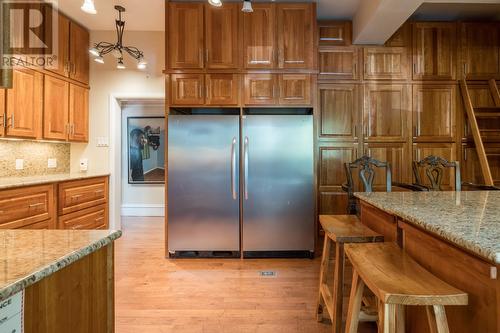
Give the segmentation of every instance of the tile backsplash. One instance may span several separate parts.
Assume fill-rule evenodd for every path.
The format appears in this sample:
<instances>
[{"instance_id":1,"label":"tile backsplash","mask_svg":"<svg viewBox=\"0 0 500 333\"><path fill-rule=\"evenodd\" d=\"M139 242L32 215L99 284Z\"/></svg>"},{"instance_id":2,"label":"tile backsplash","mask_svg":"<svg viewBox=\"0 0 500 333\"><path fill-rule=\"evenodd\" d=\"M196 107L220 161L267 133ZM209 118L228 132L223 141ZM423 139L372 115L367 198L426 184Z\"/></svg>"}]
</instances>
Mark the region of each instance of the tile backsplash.
<instances>
[{"instance_id":1,"label":"tile backsplash","mask_svg":"<svg viewBox=\"0 0 500 333\"><path fill-rule=\"evenodd\" d=\"M70 173L70 143L64 143L41 142L18 140L10 140L0 139L0 177L38 176L38 175ZM56 168L48 168L48 158L54 158L58 161ZM16 159L23 159L24 165L23 170L16 170Z\"/></svg>"}]
</instances>

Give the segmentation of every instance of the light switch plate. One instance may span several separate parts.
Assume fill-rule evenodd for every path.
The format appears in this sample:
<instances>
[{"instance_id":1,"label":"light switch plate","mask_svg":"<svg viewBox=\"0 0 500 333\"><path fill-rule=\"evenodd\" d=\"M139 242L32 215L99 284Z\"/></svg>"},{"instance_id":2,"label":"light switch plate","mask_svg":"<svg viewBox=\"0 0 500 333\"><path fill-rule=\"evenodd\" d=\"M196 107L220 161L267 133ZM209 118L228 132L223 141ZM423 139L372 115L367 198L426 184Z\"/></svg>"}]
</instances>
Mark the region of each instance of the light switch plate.
<instances>
[{"instance_id":1,"label":"light switch plate","mask_svg":"<svg viewBox=\"0 0 500 333\"><path fill-rule=\"evenodd\" d=\"M48 161L48 168L56 168L57 166L57 159L55 158L49 158Z\"/></svg>"},{"instance_id":2,"label":"light switch plate","mask_svg":"<svg viewBox=\"0 0 500 333\"><path fill-rule=\"evenodd\" d=\"M15 166L16 170L20 170L24 169L24 160L22 159L16 159L15 162Z\"/></svg>"},{"instance_id":3,"label":"light switch plate","mask_svg":"<svg viewBox=\"0 0 500 333\"><path fill-rule=\"evenodd\" d=\"M87 158L84 158L80 159L80 171L83 172L84 172L88 170L88 160Z\"/></svg>"}]
</instances>

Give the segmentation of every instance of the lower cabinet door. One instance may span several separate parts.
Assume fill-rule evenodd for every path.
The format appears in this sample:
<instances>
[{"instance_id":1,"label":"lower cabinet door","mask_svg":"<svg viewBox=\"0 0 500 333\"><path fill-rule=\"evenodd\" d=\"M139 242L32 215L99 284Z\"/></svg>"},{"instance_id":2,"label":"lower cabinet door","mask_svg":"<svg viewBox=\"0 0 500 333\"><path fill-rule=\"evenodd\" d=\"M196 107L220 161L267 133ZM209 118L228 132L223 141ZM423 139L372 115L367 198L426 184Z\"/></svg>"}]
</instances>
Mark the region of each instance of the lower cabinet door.
<instances>
[{"instance_id":1,"label":"lower cabinet door","mask_svg":"<svg viewBox=\"0 0 500 333\"><path fill-rule=\"evenodd\" d=\"M108 209L106 204L101 205L67 214L65 215L59 216L58 225L58 229L106 229L108 226Z\"/></svg>"}]
</instances>

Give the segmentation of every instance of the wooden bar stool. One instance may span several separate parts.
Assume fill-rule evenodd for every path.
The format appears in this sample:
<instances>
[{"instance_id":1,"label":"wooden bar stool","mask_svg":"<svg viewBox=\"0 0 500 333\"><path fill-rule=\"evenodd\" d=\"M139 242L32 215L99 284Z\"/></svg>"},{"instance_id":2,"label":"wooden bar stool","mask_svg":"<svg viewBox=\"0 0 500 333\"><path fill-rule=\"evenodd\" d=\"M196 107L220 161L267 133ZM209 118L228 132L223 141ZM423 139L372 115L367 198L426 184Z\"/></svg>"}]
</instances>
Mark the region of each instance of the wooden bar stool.
<instances>
[{"instance_id":1,"label":"wooden bar stool","mask_svg":"<svg viewBox=\"0 0 500 333\"><path fill-rule=\"evenodd\" d=\"M468 295L444 282L423 268L394 243L373 243L371 244L347 244L345 250L346 254L353 266L353 278L345 333L357 333L360 309L364 287L368 287L379 300L379 332L390 333L403 333L405 329L405 317L404 310L406 305L417 305L426 306L428 320L432 333L449 333L444 305L468 305Z\"/></svg>"},{"instance_id":2,"label":"wooden bar stool","mask_svg":"<svg viewBox=\"0 0 500 333\"><path fill-rule=\"evenodd\" d=\"M319 219L322 227L325 232L325 236L321 264L320 272L319 293L317 309L317 317L318 321L322 321L322 316L325 306L332 323L334 332L340 333L342 328L342 312L345 258L344 249L344 244L351 243L378 242L383 242L383 236L376 233L361 223L357 217L353 215L321 215ZM329 268L331 243L335 241L335 260L333 290L328 287L326 280Z\"/></svg>"}]
</instances>

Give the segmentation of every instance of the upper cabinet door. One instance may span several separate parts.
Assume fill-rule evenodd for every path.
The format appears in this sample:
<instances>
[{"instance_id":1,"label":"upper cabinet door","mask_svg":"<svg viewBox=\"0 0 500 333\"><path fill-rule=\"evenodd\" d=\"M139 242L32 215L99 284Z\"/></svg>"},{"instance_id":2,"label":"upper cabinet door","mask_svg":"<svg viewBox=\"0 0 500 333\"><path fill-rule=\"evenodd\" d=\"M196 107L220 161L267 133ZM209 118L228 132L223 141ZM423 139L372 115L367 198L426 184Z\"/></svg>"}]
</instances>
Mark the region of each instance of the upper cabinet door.
<instances>
[{"instance_id":1,"label":"upper cabinet door","mask_svg":"<svg viewBox=\"0 0 500 333\"><path fill-rule=\"evenodd\" d=\"M411 123L410 112L411 105L410 102L411 94L409 85L399 84L392 84L390 85L369 85L365 87L364 110L364 133L365 141L377 141L381 142L386 141L398 142L403 142L407 141Z\"/></svg>"},{"instance_id":2,"label":"upper cabinet door","mask_svg":"<svg viewBox=\"0 0 500 333\"><path fill-rule=\"evenodd\" d=\"M206 105L239 105L239 76L236 74L207 74L205 78L206 90Z\"/></svg>"},{"instance_id":3,"label":"upper cabinet door","mask_svg":"<svg viewBox=\"0 0 500 333\"><path fill-rule=\"evenodd\" d=\"M455 60L456 54L456 23L450 23L422 22L418 22L413 24L413 78L424 80L455 80L456 64Z\"/></svg>"},{"instance_id":4,"label":"upper cabinet door","mask_svg":"<svg viewBox=\"0 0 500 333\"><path fill-rule=\"evenodd\" d=\"M32 138L39 138L41 135L41 127L43 104L43 74L33 70L25 68L19 68L13 70L13 88L7 90L6 115L6 135L10 136Z\"/></svg>"},{"instance_id":5,"label":"upper cabinet door","mask_svg":"<svg viewBox=\"0 0 500 333\"><path fill-rule=\"evenodd\" d=\"M59 13L58 16L58 33L57 54L57 58L53 61L52 66L46 66L46 69L57 74L68 77L70 72L69 59L69 44L70 38L69 33L70 27L70 23L69 19L65 16ZM50 34L48 38L52 38L52 35ZM89 50L85 50L86 52Z\"/></svg>"},{"instance_id":6,"label":"upper cabinet door","mask_svg":"<svg viewBox=\"0 0 500 333\"><path fill-rule=\"evenodd\" d=\"M462 33L462 58L463 72L467 79L487 79L500 77L500 38L498 25L491 23L462 23L461 27Z\"/></svg>"},{"instance_id":7,"label":"upper cabinet door","mask_svg":"<svg viewBox=\"0 0 500 333\"><path fill-rule=\"evenodd\" d=\"M390 80L399 79L408 79L408 55L405 47L364 47L364 79L386 79Z\"/></svg>"},{"instance_id":8,"label":"upper cabinet door","mask_svg":"<svg viewBox=\"0 0 500 333\"><path fill-rule=\"evenodd\" d=\"M204 74L172 74L170 83L171 87L171 105L203 105L205 101L204 96L203 88L204 84Z\"/></svg>"},{"instance_id":9,"label":"upper cabinet door","mask_svg":"<svg viewBox=\"0 0 500 333\"><path fill-rule=\"evenodd\" d=\"M244 80L244 105L276 105L278 97L277 99L278 94L277 89L277 76L272 74L246 74Z\"/></svg>"},{"instance_id":10,"label":"upper cabinet door","mask_svg":"<svg viewBox=\"0 0 500 333\"><path fill-rule=\"evenodd\" d=\"M204 34L203 3L178 3L169 2L168 35L168 45L167 49L170 67L173 69L200 69L204 67L203 54Z\"/></svg>"},{"instance_id":11,"label":"upper cabinet door","mask_svg":"<svg viewBox=\"0 0 500 333\"><path fill-rule=\"evenodd\" d=\"M319 40L319 44L322 45L347 46L351 45L352 39L352 25L350 21L318 21Z\"/></svg>"},{"instance_id":12,"label":"upper cabinet door","mask_svg":"<svg viewBox=\"0 0 500 333\"><path fill-rule=\"evenodd\" d=\"M275 28L276 24L275 15L275 5L271 4L265 4L257 3L252 5L253 9L253 13L242 13L243 19L243 37L244 45L243 50L244 64L245 68L272 68L276 67L275 40Z\"/></svg>"},{"instance_id":13,"label":"upper cabinet door","mask_svg":"<svg viewBox=\"0 0 500 333\"><path fill-rule=\"evenodd\" d=\"M311 78L309 74L283 74L279 76L279 88L280 92L279 97L279 105L309 105L311 102Z\"/></svg>"},{"instance_id":14,"label":"upper cabinet door","mask_svg":"<svg viewBox=\"0 0 500 333\"><path fill-rule=\"evenodd\" d=\"M74 84L70 84L69 89L69 140L75 142L88 142L88 126L89 94L89 89Z\"/></svg>"},{"instance_id":15,"label":"upper cabinet door","mask_svg":"<svg viewBox=\"0 0 500 333\"><path fill-rule=\"evenodd\" d=\"M314 19L313 8L312 4L297 3L293 4L277 4L277 14L278 20L277 24L278 30L278 68L312 68L313 62L314 42L313 25Z\"/></svg>"},{"instance_id":16,"label":"upper cabinet door","mask_svg":"<svg viewBox=\"0 0 500 333\"><path fill-rule=\"evenodd\" d=\"M358 49L355 47L322 47L319 51L319 66L320 68L319 79L330 79L353 80L359 79L357 65L358 67Z\"/></svg>"},{"instance_id":17,"label":"upper cabinet door","mask_svg":"<svg viewBox=\"0 0 500 333\"><path fill-rule=\"evenodd\" d=\"M225 3L219 8L206 4L205 11L206 16L205 25L206 46L205 55L206 67L214 69L231 68L239 68L238 26L239 4L233 3Z\"/></svg>"},{"instance_id":18,"label":"upper cabinet door","mask_svg":"<svg viewBox=\"0 0 500 333\"><path fill-rule=\"evenodd\" d=\"M75 23L71 21L70 26L70 78L85 84L89 84L89 33L86 29Z\"/></svg>"},{"instance_id":19,"label":"upper cabinet door","mask_svg":"<svg viewBox=\"0 0 500 333\"><path fill-rule=\"evenodd\" d=\"M45 75L44 86L45 84L44 93L44 103L43 136L45 139L66 140L70 129L68 122L68 110L69 106L68 102L69 98L69 82L58 78L47 75Z\"/></svg>"}]
</instances>

